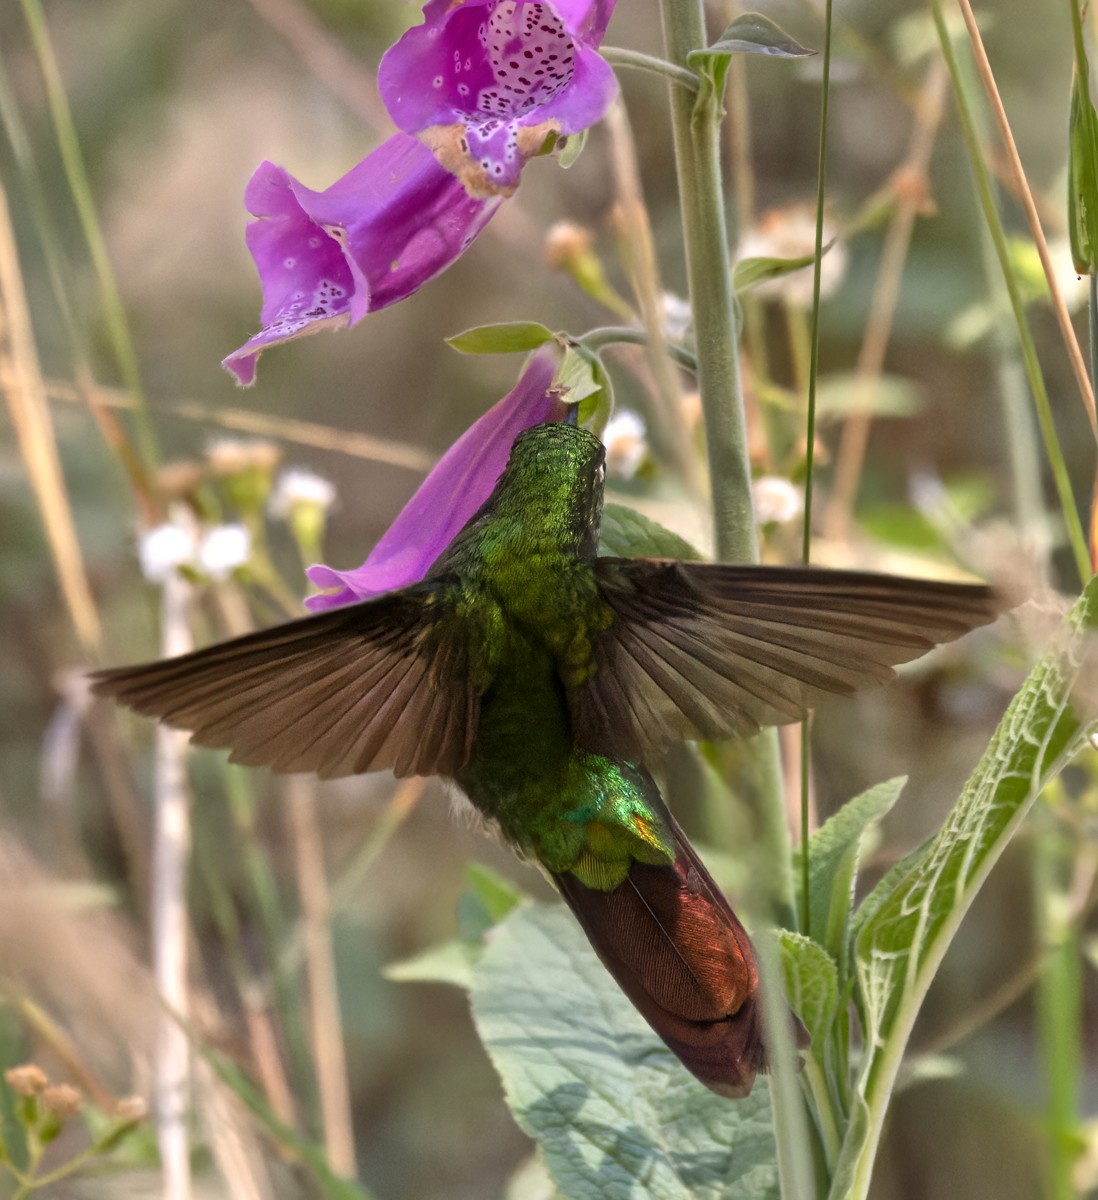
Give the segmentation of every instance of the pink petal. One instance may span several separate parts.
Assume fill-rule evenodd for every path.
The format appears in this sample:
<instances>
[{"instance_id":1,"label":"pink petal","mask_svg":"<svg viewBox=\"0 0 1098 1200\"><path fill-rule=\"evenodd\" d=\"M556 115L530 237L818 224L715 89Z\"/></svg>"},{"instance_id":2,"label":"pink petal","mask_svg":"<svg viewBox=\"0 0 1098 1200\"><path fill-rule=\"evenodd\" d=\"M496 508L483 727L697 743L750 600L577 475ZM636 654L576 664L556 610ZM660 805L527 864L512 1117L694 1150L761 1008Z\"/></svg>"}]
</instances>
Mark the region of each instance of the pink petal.
<instances>
[{"instance_id":1,"label":"pink petal","mask_svg":"<svg viewBox=\"0 0 1098 1200\"><path fill-rule=\"evenodd\" d=\"M475 422L447 451L359 568L342 572L321 564L309 567L306 574L317 587L334 590L308 597L304 603L315 612L355 602L420 581L461 529L489 497L505 466L517 434L536 424L564 419L569 407L551 386L556 368L555 351L543 349L532 357L514 389Z\"/></svg>"},{"instance_id":2,"label":"pink petal","mask_svg":"<svg viewBox=\"0 0 1098 1200\"><path fill-rule=\"evenodd\" d=\"M342 328L357 322L368 313L403 300L452 264L468 247L497 209L500 199L474 199L416 138L398 132L323 192L306 188L280 167L266 161L255 171L244 196L249 210L257 219L249 224L246 237L263 285L262 330L222 362L245 386L254 381L257 358L264 348L316 332L322 328Z\"/></svg>"}]
</instances>

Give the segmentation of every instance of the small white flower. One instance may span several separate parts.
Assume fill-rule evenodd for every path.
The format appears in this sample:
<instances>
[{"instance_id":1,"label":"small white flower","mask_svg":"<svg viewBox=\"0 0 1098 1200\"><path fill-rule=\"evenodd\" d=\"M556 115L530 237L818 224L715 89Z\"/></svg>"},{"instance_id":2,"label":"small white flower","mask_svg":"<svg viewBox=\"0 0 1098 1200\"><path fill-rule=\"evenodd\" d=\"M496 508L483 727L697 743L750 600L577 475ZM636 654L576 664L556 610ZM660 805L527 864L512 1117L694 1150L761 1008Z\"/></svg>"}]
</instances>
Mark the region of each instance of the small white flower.
<instances>
[{"instance_id":1,"label":"small white flower","mask_svg":"<svg viewBox=\"0 0 1098 1200\"><path fill-rule=\"evenodd\" d=\"M336 496L335 486L329 481L303 468L290 468L280 473L269 503L270 512L274 517L286 519L298 505L309 505L325 511L330 507Z\"/></svg>"},{"instance_id":2,"label":"small white flower","mask_svg":"<svg viewBox=\"0 0 1098 1200\"><path fill-rule=\"evenodd\" d=\"M241 524L226 524L212 527L204 533L198 548L198 563L204 573L215 580L224 579L234 570L247 562L250 555L250 536L248 530Z\"/></svg>"},{"instance_id":3,"label":"small white flower","mask_svg":"<svg viewBox=\"0 0 1098 1200\"><path fill-rule=\"evenodd\" d=\"M196 544L193 530L169 521L145 532L140 538L138 544L138 556L143 575L150 583L162 584L181 565L193 565L196 553Z\"/></svg>"},{"instance_id":4,"label":"small white flower","mask_svg":"<svg viewBox=\"0 0 1098 1200\"><path fill-rule=\"evenodd\" d=\"M803 514L803 493L787 479L777 476L764 476L753 481L752 490L758 522L763 525L789 523Z\"/></svg>"},{"instance_id":5,"label":"small white flower","mask_svg":"<svg viewBox=\"0 0 1098 1200\"><path fill-rule=\"evenodd\" d=\"M606 450L606 465L608 474L619 478L628 479L633 477L646 456L646 430L643 420L634 412L620 409L608 422L602 437Z\"/></svg>"}]
</instances>

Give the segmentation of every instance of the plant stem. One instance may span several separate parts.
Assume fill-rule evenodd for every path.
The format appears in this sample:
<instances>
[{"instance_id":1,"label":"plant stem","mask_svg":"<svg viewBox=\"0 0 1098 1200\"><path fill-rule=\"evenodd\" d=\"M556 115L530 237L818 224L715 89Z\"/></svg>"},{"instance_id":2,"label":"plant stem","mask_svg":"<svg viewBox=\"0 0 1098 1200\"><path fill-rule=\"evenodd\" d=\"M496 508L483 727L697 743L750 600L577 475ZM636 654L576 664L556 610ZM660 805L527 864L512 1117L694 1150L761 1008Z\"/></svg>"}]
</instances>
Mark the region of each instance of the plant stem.
<instances>
[{"instance_id":1,"label":"plant stem","mask_svg":"<svg viewBox=\"0 0 1098 1200\"><path fill-rule=\"evenodd\" d=\"M620 47L602 46L600 50L601 56L614 66L633 68L659 75L685 87L695 94L699 90L700 80L697 74L689 68L642 52Z\"/></svg>"},{"instance_id":2,"label":"plant stem","mask_svg":"<svg viewBox=\"0 0 1098 1200\"><path fill-rule=\"evenodd\" d=\"M694 321L698 384L706 431L717 558L734 562L758 562L759 543L752 503L750 470L738 346L739 322L733 294L720 158L722 99L704 77L697 94L676 80L669 84L676 166L689 293ZM814 1192L804 1108L794 1070L794 1052L781 992L776 955L760 946L764 1009L775 1072L770 1081L782 1194L807 1200ZM754 792L754 810L760 820L769 904L788 920L794 919L790 840L782 796L780 758L776 732L770 729L747 744L746 783ZM690 52L707 46L704 0L660 0L665 57L685 69Z\"/></svg>"},{"instance_id":3,"label":"plant stem","mask_svg":"<svg viewBox=\"0 0 1098 1200\"><path fill-rule=\"evenodd\" d=\"M720 100L707 85L697 94L676 82L669 85L688 283L694 319L699 388L704 412L714 514L716 554L721 561L758 562L758 540L751 500L750 475L738 348L738 324L729 271L729 249L720 166L719 138L722 113ZM673 63L686 64L688 53L706 45L703 5L693 0L661 0L666 54Z\"/></svg>"},{"instance_id":4,"label":"plant stem","mask_svg":"<svg viewBox=\"0 0 1098 1200\"><path fill-rule=\"evenodd\" d=\"M1044 960L1037 979L1036 1006L1041 1059L1047 1090L1045 1125L1047 1139L1045 1160L1046 1194L1050 1200L1071 1200L1077 1194L1073 1180L1075 1165L1085 1143L1078 1107L1081 1019L1081 955L1077 925L1072 916L1065 885L1071 850L1065 833L1046 804L1039 813L1038 833L1034 840L1034 897ZM1059 781L1046 794L1046 801L1060 788Z\"/></svg>"},{"instance_id":5,"label":"plant stem","mask_svg":"<svg viewBox=\"0 0 1098 1200\"><path fill-rule=\"evenodd\" d=\"M1098 385L1098 273L1092 272L1088 277L1088 316L1089 338L1089 364L1092 382Z\"/></svg>"},{"instance_id":6,"label":"plant stem","mask_svg":"<svg viewBox=\"0 0 1098 1200\"><path fill-rule=\"evenodd\" d=\"M626 344L648 346L648 335L644 330L629 326L603 326L585 333L579 340L586 346L592 349L597 349L607 345ZM689 350L668 344L664 349L676 364L692 372L696 370L696 358Z\"/></svg>"},{"instance_id":7,"label":"plant stem","mask_svg":"<svg viewBox=\"0 0 1098 1200\"><path fill-rule=\"evenodd\" d=\"M676 165L689 293L694 321L698 385L705 423L714 525L714 545L718 561L758 562L759 546L751 493L750 469L738 347L739 324L733 295L720 161L721 99L706 82L698 94L672 81L670 91ZM767 865L769 902L785 919L792 919L793 899L790 842L782 797L780 758L776 733L772 729L751 740L746 784L762 824L763 851ZM666 57L684 65L691 51L707 45L703 0L660 0Z\"/></svg>"}]
</instances>

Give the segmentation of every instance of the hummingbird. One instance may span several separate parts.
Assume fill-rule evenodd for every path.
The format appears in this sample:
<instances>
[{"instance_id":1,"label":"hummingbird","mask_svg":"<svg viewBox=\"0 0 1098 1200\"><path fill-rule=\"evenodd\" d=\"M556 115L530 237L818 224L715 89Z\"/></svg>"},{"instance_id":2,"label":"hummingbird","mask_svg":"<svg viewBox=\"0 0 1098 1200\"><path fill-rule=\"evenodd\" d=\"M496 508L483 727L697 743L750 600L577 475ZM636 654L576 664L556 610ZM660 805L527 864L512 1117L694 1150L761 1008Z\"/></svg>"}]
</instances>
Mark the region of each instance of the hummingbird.
<instances>
[{"instance_id":1,"label":"hummingbird","mask_svg":"<svg viewBox=\"0 0 1098 1200\"><path fill-rule=\"evenodd\" d=\"M605 451L597 436L576 425L549 422L520 433L494 490L418 583L167 660L95 672L93 690L190 733L199 745L231 749L231 761L330 778L382 769L452 780L519 853L546 871L620 988L685 1067L718 1095L743 1098L767 1063L756 956L747 932L665 804L648 767L675 740L747 737L764 726L799 721L820 699L891 679L892 668L995 618L998 606L990 587L851 571L598 556ZM789 1014L796 1044L808 1045L802 1025Z\"/></svg>"}]
</instances>

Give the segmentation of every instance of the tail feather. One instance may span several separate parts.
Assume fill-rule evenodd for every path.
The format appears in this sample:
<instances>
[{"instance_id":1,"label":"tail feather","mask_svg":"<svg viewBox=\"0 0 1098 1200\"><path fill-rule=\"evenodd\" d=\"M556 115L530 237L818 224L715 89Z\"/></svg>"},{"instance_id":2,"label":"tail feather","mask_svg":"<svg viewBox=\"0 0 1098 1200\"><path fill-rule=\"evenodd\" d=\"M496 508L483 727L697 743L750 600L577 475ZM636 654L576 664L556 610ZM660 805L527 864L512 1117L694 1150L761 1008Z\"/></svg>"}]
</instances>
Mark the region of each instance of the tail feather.
<instances>
[{"instance_id":1,"label":"tail feather","mask_svg":"<svg viewBox=\"0 0 1098 1200\"><path fill-rule=\"evenodd\" d=\"M665 811L664 815L673 836L676 853L673 865L657 866L634 862L625 881L608 892L587 887L569 872L554 875L555 883L605 966L636 1008L688 1070L713 1091L733 1099L749 1095L757 1073L767 1070L767 1054L763 1036L757 962L748 934L674 819ZM803 1025L790 1013L795 1043L802 1048L809 1044Z\"/></svg>"}]
</instances>

